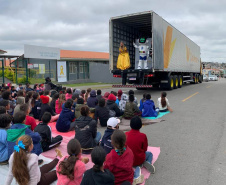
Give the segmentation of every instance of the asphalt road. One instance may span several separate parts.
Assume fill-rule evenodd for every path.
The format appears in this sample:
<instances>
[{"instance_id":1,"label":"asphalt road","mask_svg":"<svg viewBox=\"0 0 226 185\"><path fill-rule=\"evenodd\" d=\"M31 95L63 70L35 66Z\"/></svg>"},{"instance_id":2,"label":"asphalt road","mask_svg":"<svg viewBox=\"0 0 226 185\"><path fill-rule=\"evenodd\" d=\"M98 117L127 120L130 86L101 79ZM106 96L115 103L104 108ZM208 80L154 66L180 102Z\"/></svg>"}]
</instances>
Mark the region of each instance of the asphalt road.
<instances>
[{"instance_id":1,"label":"asphalt road","mask_svg":"<svg viewBox=\"0 0 226 185\"><path fill-rule=\"evenodd\" d=\"M149 145L153 146L160 147L161 151L160 155L155 164L156 169L156 173L150 176L146 184L155 185L204 185L208 184L221 185L226 184L226 133L225 129L226 115L226 99L225 95L226 89L226 79L222 79L216 82L204 82L201 84L185 84L182 88L171 91L167 91L167 97L174 112L166 115L162 118L166 121L143 127L141 131L147 134ZM151 90L141 91L135 90L135 95L140 101L143 93L150 93L156 104L157 98L160 97L161 91L162 90L155 89ZM102 93L113 89L104 89ZM122 89L124 92L128 91L128 89ZM102 134L105 129L101 129Z\"/></svg>"}]
</instances>

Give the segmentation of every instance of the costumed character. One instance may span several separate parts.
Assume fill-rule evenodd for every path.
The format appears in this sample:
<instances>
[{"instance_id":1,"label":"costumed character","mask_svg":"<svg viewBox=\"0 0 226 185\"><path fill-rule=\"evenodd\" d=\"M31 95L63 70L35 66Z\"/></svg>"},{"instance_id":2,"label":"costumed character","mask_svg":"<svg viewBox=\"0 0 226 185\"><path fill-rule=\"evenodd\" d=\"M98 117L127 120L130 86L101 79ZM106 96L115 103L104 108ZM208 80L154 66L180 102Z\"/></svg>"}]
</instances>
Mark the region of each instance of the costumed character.
<instances>
[{"instance_id":1,"label":"costumed character","mask_svg":"<svg viewBox=\"0 0 226 185\"><path fill-rule=\"evenodd\" d=\"M117 68L123 70L128 69L130 66L130 59L129 54L126 47L125 47L123 42L121 42L120 45L119 50L119 54L117 62Z\"/></svg>"},{"instance_id":2,"label":"costumed character","mask_svg":"<svg viewBox=\"0 0 226 185\"><path fill-rule=\"evenodd\" d=\"M143 63L143 69L148 69L147 60L147 59L149 55L149 46L147 45L149 41L144 38L140 38L139 41L139 46L137 46L134 42L133 45L135 48L139 48L139 58L138 69L142 69L142 61Z\"/></svg>"}]
</instances>

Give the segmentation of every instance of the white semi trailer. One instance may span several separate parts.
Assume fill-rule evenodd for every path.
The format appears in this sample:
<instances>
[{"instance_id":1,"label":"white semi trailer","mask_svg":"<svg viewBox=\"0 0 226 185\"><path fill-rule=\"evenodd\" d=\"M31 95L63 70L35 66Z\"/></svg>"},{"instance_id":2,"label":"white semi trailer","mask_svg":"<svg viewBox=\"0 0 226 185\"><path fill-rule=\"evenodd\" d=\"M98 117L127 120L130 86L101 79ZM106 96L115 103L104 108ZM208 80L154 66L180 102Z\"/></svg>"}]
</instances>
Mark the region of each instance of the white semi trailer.
<instances>
[{"instance_id":1,"label":"white semi trailer","mask_svg":"<svg viewBox=\"0 0 226 185\"><path fill-rule=\"evenodd\" d=\"M114 77L122 78L122 85L116 85L113 87L135 87L138 89L142 89L154 87L158 87L168 89L170 90L183 87L183 84L188 82L196 84L202 82L202 69L200 57L200 47L186 36L175 28L161 17L152 11L143 12L115 17L112 17L109 22L110 30L109 28L110 58L110 69ZM148 64L148 69L139 69L138 65L139 57L139 49L134 47L133 43L138 44L139 38L144 38L149 41L148 44L150 51L147 58ZM130 58L130 68L123 70L117 69L117 61L119 53L119 47L121 40L127 48Z\"/></svg>"}]
</instances>

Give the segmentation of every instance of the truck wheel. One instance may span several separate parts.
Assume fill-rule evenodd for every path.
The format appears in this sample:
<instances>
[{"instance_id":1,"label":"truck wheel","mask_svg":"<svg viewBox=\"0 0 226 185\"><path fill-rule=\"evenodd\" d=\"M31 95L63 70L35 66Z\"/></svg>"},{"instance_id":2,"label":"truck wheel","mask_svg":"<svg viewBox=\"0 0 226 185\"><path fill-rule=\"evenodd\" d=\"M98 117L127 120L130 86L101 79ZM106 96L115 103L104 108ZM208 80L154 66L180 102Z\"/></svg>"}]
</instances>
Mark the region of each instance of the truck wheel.
<instances>
[{"instance_id":1,"label":"truck wheel","mask_svg":"<svg viewBox=\"0 0 226 185\"><path fill-rule=\"evenodd\" d=\"M179 78L178 88L181 88L183 84L183 80L181 75L179 75L178 80Z\"/></svg>"},{"instance_id":2,"label":"truck wheel","mask_svg":"<svg viewBox=\"0 0 226 185\"><path fill-rule=\"evenodd\" d=\"M173 77L174 85L174 89L177 89L178 87L179 82L178 77L179 76L175 75Z\"/></svg>"},{"instance_id":3,"label":"truck wheel","mask_svg":"<svg viewBox=\"0 0 226 185\"><path fill-rule=\"evenodd\" d=\"M167 89L170 90L172 90L174 87L174 81L173 76L169 76L168 79Z\"/></svg>"}]
</instances>

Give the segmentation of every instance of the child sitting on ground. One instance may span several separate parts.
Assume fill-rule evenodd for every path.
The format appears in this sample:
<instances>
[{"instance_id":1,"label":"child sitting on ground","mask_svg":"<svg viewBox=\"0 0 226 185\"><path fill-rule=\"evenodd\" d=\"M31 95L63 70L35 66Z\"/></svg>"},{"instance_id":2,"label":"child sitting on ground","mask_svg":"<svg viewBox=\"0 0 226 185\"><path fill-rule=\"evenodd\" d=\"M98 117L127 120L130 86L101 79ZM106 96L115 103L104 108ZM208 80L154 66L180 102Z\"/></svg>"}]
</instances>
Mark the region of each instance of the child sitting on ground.
<instances>
[{"instance_id":1,"label":"child sitting on ground","mask_svg":"<svg viewBox=\"0 0 226 185\"><path fill-rule=\"evenodd\" d=\"M95 108L98 103L98 101L96 97L96 92L97 91L93 90L90 92L90 96L87 100L87 103L88 107L93 108Z\"/></svg>"},{"instance_id":2,"label":"child sitting on ground","mask_svg":"<svg viewBox=\"0 0 226 185\"><path fill-rule=\"evenodd\" d=\"M98 101L102 98L103 98L101 94L103 92L100 90L101 89L97 90L97 96L96 97Z\"/></svg>"},{"instance_id":3,"label":"child sitting on ground","mask_svg":"<svg viewBox=\"0 0 226 185\"><path fill-rule=\"evenodd\" d=\"M65 102L66 101L65 94L60 94L59 98L56 100L55 107L55 112L56 114L60 114L62 110L62 106Z\"/></svg>"},{"instance_id":4,"label":"child sitting on ground","mask_svg":"<svg viewBox=\"0 0 226 185\"><path fill-rule=\"evenodd\" d=\"M160 99L159 97L158 100L159 112L167 112L168 111L173 112L173 111L170 107L168 99L166 98L167 94L166 92L162 92L161 95Z\"/></svg>"},{"instance_id":5,"label":"child sitting on ground","mask_svg":"<svg viewBox=\"0 0 226 185\"><path fill-rule=\"evenodd\" d=\"M114 129L119 129L118 123L119 125L120 121L121 120L114 118L116 117L111 117L113 118L109 118L107 122L107 129L106 129L101 141L101 145L104 149L106 153L106 154L110 153L113 148L111 140L111 137L113 133L116 130Z\"/></svg>"},{"instance_id":6,"label":"child sitting on ground","mask_svg":"<svg viewBox=\"0 0 226 185\"><path fill-rule=\"evenodd\" d=\"M41 121L41 119L45 112L49 112L52 116L56 116L51 120L55 119L54 120L58 119L59 115L57 116L53 111L48 103L49 101L49 97L47 96L41 95L40 98L42 102L41 107L41 111L39 117L39 121Z\"/></svg>"},{"instance_id":7,"label":"child sitting on ground","mask_svg":"<svg viewBox=\"0 0 226 185\"><path fill-rule=\"evenodd\" d=\"M146 134L140 132L139 130L140 130L142 126L142 122L140 118L137 116L136 116L131 119L130 124L131 129L130 131L125 133L127 137L126 140L126 145L133 151L134 157L134 161L133 166L140 166L143 164L147 170L151 173L153 173L155 172L155 168L152 164L153 155L151 152L147 151L148 145L148 140Z\"/></svg>"},{"instance_id":8,"label":"child sitting on ground","mask_svg":"<svg viewBox=\"0 0 226 185\"><path fill-rule=\"evenodd\" d=\"M0 106L1 106L5 107L7 114L9 112L10 108L10 102L8 100L2 99L0 102Z\"/></svg>"},{"instance_id":9,"label":"child sitting on ground","mask_svg":"<svg viewBox=\"0 0 226 185\"><path fill-rule=\"evenodd\" d=\"M103 164L105 160L106 156L106 154L102 147L97 146L97 147L94 148L91 154L91 157L92 161L94 164L93 168L90 169L85 172L82 180L81 185L92 185L96 184L101 185L114 185L114 180L115 180L114 176L109 170L105 169L104 170Z\"/></svg>"},{"instance_id":10,"label":"child sitting on ground","mask_svg":"<svg viewBox=\"0 0 226 185\"><path fill-rule=\"evenodd\" d=\"M53 111L54 113L55 111L56 100L59 98L59 93L55 93L52 98L52 100L50 104L50 106Z\"/></svg>"},{"instance_id":11,"label":"child sitting on ground","mask_svg":"<svg viewBox=\"0 0 226 185\"><path fill-rule=\"evenodd\" d=\"M33 154L34 152L37 156L38 155L42 153L42 149L40 144L41 138L39 134L39 133L34 132L26 125L25 124L26 118L26 114L22 111L16 113L13 119L13 123L14 123L7 131L7 137L9 152L8 154L10 158L10 156L13 152L13 148L17 139L21 136L26 134L32 137L34 147L32 151Z\"/></svg>"},{"instance_id":12,"label":"child sitting on ground","mask_svg":"<svg viewBox=\"0 0 226 185\"><path fill-rule=\"evenodd\" d=\"M109 118L109 110L105 105L105 101L102 97L99 101L99 105L95 108L95 119L97 122L99 118L100 122L100 124L102 127L107 126L107 121Z\"/></svg>"},{"instance_id":13,"label":"child sitting on ground","mask_svg":"<svg viewBox=\"0 0 226 185\"><path fill-rule=\"evenodd\" d=\"M115 130L111 137L113 147L115 148L107 155L106 160L104 164L104 169L108 169L112 172L115 177L115 184L118 185L122 184L123 182L128 181L132 184L134 181L134 184L139 184L143 182L144 181L144 177L145 176L141 175L141 171L140 167L136 167L135 172L135 174L133 169L134 157L132 150L127 146L125 145L126 141L126 136L124 132L120 130Z\"/></svg>"},{"instance_id":14,"label":"child sitting on ground","mask_svg":"<svg viewBox=\"0 0 226 185\"><path fill-rule=\"evenodd\" d=\"M158 109L155 109L155 105L153 100L151 100L151 95L149 94L146 95L146 100L143 104L144 108L143 107L142 117L157 117L158 115Z\"/></svg>"},{"instance_id":15,"label":"child sitting on ground","mask_svg":"<svg viewBox=\"0 0 226 185\"><path fill-rule=\"evenodd\" d=\"M14 147L14 151L9 160L9 170L6 182L7 185L11 184L14 177L18 185L47 185L52 183L56 180L57 180L56 170L52 171L51 171L57 164L59 160L56 158L51 162L39 168L38 163L38 156L32 153L30 153L32 150L34 145L33 144L32 138L28 135L24 135L20 137L19 137Z\"/></svg>"},{"instance_id":16,"label":"child sitting on ground","mask_svg":"<svg viewBox=\"0 0 226 185\"><path fill-rule=\"evenodd\" d=\"M29 116L30 110L29 106L27 105L29 104L24 104L20 106L20 111L23 111L26 115L26 120L25 124L29 126L30 126L31 130L33 131L37 125L35 120L34 117Z\"/></svg>"},{"instance_id":17,"label":"child sitting on ground","mask_svg":"<svg viewBox=\"0 0 226 185\"><path fill-rule=\"evenodd\" d=\"M84 106L84 99L82 98L78 98L77 103L75 109L75 117L76 119L80 117L81 115L81 107Z\"/></svg>"},{"instance_id":18,"label":"child sitting on ground","mask_svg":"<svg viewBox=\"0 0 226 185\"><path fill-rule=\"evenodd\" d=\"M14 107L13 117L16 113L16 112L20 111L20 106L24 104L25 104L25 98L20 96L21 97L17 97L16 104L17 104L15 108Z\"/></svg>"},{"instance_id":19,"label":"child sitting on ground","mask_svg":"<svg viewBox=\"0 0 226 185\"><path fill-rule=\"evenodd\" d=\"M8 151L7 134L7 130L10 126L11 120L12 122L12 117L8 114L0 114L0 137L1 135L0 140L0 165L7 164L8 164Z\"/></svg>"},{"instance_id":20,"label":"child sitting on ground","mask_svg":"<svg viewBox=\"0 0 226 185\"><path fill-rule=\"evenodd\" d=\"M138 103L137 99L134 94L134 91L133 90L129 90L128 94L129 96L132 95L134 96L134 102L137 106L138 104Z\"/></svg>"},{"instance_id":21,"label":"child sitting on ground","mask_svg":"<svg viewBox=\"0 0 226 185\"><path fill-rule=\"evenodd\" d=\"M85 164L88 163L89 159L87 158L81 158L81 146L78 140L76 139L72 139L68 142L67 146L67 150L68 156L65 156L61 158L56 167L57 173L58 181L57 185L58 184L66 185L64 184L71 185L80 185L81 181L82 181L83 175L86 170Z\"/></svg>"},{"instance_id":22,"label":"child sitting on ground","mask_svg":"<svg viewBox=\"0 0 226 185\"><path fill-rule=\"evenodd\" d=\"M57 119L56 127L57 131L62 132L67 132L75 129L75 124L74 119L75 121L75 115L74 110L72 110L73 101L70 99L68 99L65 103L63 107L62 113L61 111L58 121Z\"/></svg>"},{"instance_id":23,"label":"child sitting on ground","mask_svg":"<svg viewBox=\"0 0 226 185\"><path fill-rule=\"evenodd\" d=\"M54 147L58 146L62 141L63 140L62 136L59 135L55 137L52 137L52 133L51 128L48 124L50 122L51 118L51 114L49 112L45 112L42 118L42 122L38 124L34 130L34 132L38 132L40 134L41 138L41 143L43 151L44 152L49 150L53 148Z\"/></svg>"},{"instance_id":24,"label":"child sitting on ground","mask_svg":"<svg viewBox=\"0 0 226 185\"><path fill-rule=\"evenodd\" d=\"M129 102L126 102L126 104L124 114L124 118L126 119L130 119L136 115L139 115L139 117L142 113L134 102L134 95L130 94L132 95L129 95Z\"/></svg>"},{"instance_id":25,"label":"child sitting on ground","mask_svg":"<svg viewBox=\"0 0 226 185\"><path fill-rule=\"evenodd\" d=\"M67 92L65 96L66 100L73 98L72 97L72 90L73 89L69 88L65 91Z\"/></svg>"},{"instance_id":26,"label":"child sitting on ground","mask_svg":"<svg viewBox=\"0 0 226 185\"><path fill-rule=\"evenodd\" d=\"M49 97L48 105L49 103L49 106L52 100L51 95L50 97L51 94L49 90L45 90L43 95Z\"/></svg>"},{"instance_id":27,"label":"child sitting on ground","mask_svg":"<svg viewBox=\"0 0 226 185\"><path fill-rule=\"evenodd\" d=\"M33 94L33 101L32 99L34 106L32 108L32 112L33 116L35 119L39 119L40 114L41 110L41 105L39 92L38 94L37 92Z\"/></svg>"}]
</instances>

